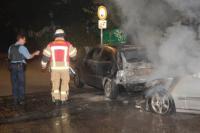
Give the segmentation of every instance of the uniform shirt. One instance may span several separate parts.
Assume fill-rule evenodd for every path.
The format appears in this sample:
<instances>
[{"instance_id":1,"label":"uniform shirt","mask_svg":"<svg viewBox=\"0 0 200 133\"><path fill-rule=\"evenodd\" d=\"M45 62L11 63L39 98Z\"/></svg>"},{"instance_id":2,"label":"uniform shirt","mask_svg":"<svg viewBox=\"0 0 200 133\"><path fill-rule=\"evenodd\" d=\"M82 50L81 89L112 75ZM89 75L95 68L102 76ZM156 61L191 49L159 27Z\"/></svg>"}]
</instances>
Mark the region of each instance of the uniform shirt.
<instances>
[{"instance_id":1,"label":"uniform shirt","mask_svg":"<svg viewBox=\"0 0 200 133\"><path fill-rule=\"evenodd\" d=\"M23 45L22 44L19 48L19 53L23 55L25 58L24 60L20 61L11 61L11 63L26 63L25 59L30 59L32 57L27 48ZM9 46L8 54L8 58L9 58L10 52L10 48ZM21 45L16 43L15 43L15 45Z\"/></svg>"}]
</instances>

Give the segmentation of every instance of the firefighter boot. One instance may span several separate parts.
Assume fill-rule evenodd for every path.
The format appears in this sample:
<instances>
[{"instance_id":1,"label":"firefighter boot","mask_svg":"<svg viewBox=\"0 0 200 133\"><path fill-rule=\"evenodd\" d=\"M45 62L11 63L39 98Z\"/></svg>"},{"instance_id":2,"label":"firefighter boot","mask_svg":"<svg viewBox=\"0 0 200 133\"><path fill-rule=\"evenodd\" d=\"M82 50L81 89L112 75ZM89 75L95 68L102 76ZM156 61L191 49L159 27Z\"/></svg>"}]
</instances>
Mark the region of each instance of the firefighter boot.
<instances>
[{"instance_id":1,"label":"firefighter boot","mask_svg":"<svg viewBox=\"0 0 200 133\"><path fill-rule=\"evenodd\" d=\"M60 105L60 97L59 90L54 90L52 93L52 102L56 105Z\"/></svg>"},{"instance_id":2,"label":"firefighter boot","mask_svg":"<svg viewBox=\"0 0 200 133\"><path fill-rule=\"evenodd\" d=\"M66 91L62 92L61 93L61 104L66 104L68 100L68 96L66 92Z\"/></svg>"},{"instance_id":3,"label":"firefighter boot","mask_svg":"<svg viewBox=\"0 0 200 133\"><path fill-rule=\"evenodd\" d=\"M60 100L56 99L53 97L52 96L52 101L56 106L59 105L60 105Z\"/></svg>"}]
</instances>

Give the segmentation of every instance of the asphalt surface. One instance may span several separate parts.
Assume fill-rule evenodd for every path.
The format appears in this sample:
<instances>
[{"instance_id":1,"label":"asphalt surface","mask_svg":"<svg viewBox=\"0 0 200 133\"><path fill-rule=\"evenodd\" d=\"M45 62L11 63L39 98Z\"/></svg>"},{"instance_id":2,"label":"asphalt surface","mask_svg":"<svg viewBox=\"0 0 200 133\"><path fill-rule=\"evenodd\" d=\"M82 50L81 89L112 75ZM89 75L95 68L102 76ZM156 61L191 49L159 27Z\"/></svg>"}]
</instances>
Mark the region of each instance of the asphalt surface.
<instances>
[{"instance_id":1,"label":"asphalt surface","mask_svg":"<svg viewBox=\"0 0 200 133\"><path fill-rule=\"evenodd\" d=\"M177 113L173 115L166 116L162 116L147 112L143 109L139 109L135 107L137 100L141 98L138 96L131 96L124 94L119 96L117 100L112 101L104 97L102 91L93 88L87 87L80 89L75 88L71 87L70 100L66 105L55 106L55 105L51 103L51 99L48 92L44 93L36 93L27 95L26 104L13 109L10 97L1 97L0 126L0 132L3 133L64 133L123 133L193 133L199 133L200 129L200 115L183 114Z\"/></svg>"},{"instance_id":2,"label":"asphalt surface","mask_svg":"<svg viewBox=\"0 0 200 133\"><path fill-rule=\"evenodd\" d=\"M4 79L0 77L0 83L4 83L4 87L0 86L0 91L5 95L1 95L0 100L0 133L200 133L200 115L185 114L177 113L172 115L164 116L157 115L150 112L145 111L144 108L136 108L136 104L143 99L142 98L139 93L130 95L125 92L121 93L119 97L115 100L111 100L104 98L103 91L90 87L86 86L83 88L76 88L70 83L70 101L65 105L57 106L51 103L50 90L48 81L49 77L48 74L44 74L36 71L39 69L38 62L34 62L31 64L37 64L29 67L27 71L28 73L27 77L36 76L40 77L35 79L29 79L29 83L33 83L31 85L27 85L28 89L26 96L26 101L25 105L14 107L12 104L12 96L7 96L10 92L10 87L5 82L9 76L4 75ZM0 66L0 70L5 74L10 74L4 69L6 68ZM46 79L39 79L42 77Z\"/></svg>"}]
</instances>

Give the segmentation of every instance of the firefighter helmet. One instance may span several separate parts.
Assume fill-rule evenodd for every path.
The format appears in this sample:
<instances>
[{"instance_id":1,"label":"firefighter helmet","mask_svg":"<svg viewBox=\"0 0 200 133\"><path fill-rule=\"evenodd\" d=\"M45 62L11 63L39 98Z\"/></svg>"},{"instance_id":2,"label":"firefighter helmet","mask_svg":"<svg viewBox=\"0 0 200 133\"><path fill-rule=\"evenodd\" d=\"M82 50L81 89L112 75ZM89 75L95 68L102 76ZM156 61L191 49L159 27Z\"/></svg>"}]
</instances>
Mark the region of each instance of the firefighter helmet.
<instances>
[{"instance_id":1,"label":"firefighter helmet","mask_svg":"<svg viewBox=\"0 0 200 133\"><path fill-rule=\"evenodd\" d=\"M63 29L57 29L54 34L55 37L64 37L65 35L65 33Z\"/></svg>"}]
</instances>

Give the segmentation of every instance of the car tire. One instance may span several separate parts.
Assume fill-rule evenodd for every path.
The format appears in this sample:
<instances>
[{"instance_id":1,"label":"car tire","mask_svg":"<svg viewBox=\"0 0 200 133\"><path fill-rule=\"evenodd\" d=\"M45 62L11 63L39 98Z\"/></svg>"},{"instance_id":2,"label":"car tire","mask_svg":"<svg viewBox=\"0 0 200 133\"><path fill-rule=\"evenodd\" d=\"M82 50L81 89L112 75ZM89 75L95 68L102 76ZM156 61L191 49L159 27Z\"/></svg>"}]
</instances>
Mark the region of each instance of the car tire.
<instances>
[{"instance_id":1,"label":"car tire","mask_svg":"<svg viewBox=\"0 0 200 133\"><path fill-rule=\"evenodd\" d=\"M155 91L149 99L148 98L148 103L150 111L151 111L157 114L164 115L171 114L175 112L175 107L174 102L171 96L165 91L156 91L156 93Z\"/></svg>"},{"instance_id":2,"label":"car tire","mask_svg":"<svg viewBox=\"0 0 200 133\"><path fill-rule=\"evenodd\" d=\"M74 77L74 85L78 88L82 88L84 85L81 81L80 75L78 71L76 71L76 73Z\"/></svg>"},{"instance_id":3,"label":"car tire","mask_svg":"<svg viewBox=\"0 0 200 133\"><path fill-rule=\"evenodd\" d=\"M109 78L105 80L104 89L104 93L106 97L112 99L116 99L119 93L119 89L115 82L111 79L110 80Z\"/></svg>"}]
</instances>

